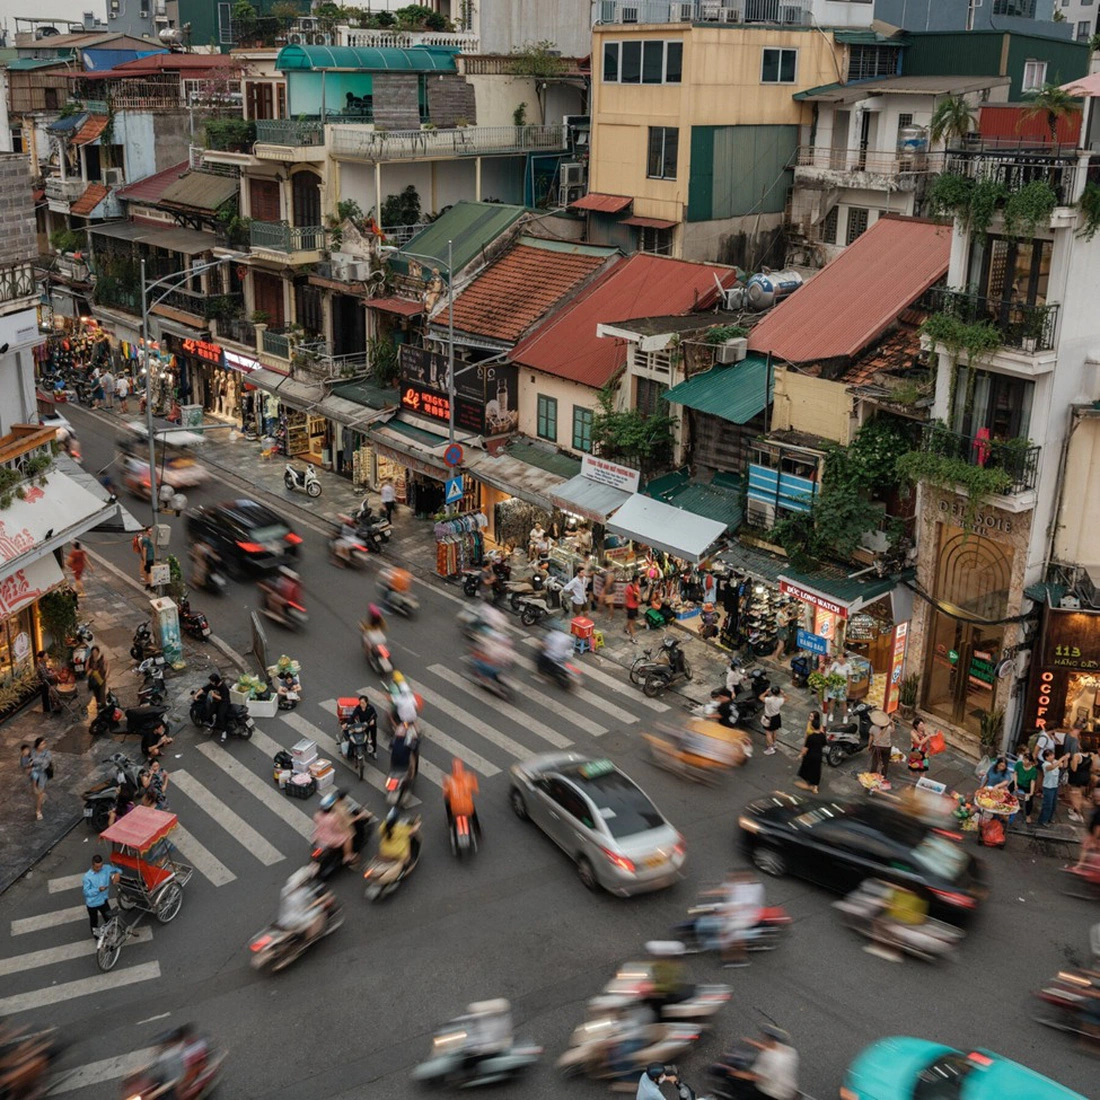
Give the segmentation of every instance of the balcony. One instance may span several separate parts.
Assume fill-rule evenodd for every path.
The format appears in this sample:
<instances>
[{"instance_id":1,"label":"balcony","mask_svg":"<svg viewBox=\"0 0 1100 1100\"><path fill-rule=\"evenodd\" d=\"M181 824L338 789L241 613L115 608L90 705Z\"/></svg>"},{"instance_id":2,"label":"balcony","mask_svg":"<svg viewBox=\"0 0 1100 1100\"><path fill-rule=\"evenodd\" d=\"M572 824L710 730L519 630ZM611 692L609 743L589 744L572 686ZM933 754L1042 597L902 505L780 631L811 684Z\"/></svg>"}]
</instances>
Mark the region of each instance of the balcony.
<instances>
[{"instance_id":1,"label":"balcony","mask_svg":"<svg viewBox=\"0 0 1100 1100\"><path fill-rule=\"evenodd\" d=\"M100 276L96 282L93 294L94 300L98 305L116 308L137 316L141 316L141 297L140 288L123 286L115 279L108 277Z\"/></svg>"},{"instance_id":2,"label":"balcony","mask_svg":"<svg viewBox=\"0 0 1100 1100\"><path fill-rule=\"evenodd\" d=\"M314 262L320 259L325 245L325 230L323 226L300 227L290 226L286 221L274 223L253 221L249 226L250 246L255 251L265 253L268 257L295 263Z\"/></svg>"},{"instance_id":3,"label":"balcony","mask_svg":"<svg viewBox=\"0 0 1100 1100\"><path fill-rule=\"evenodd\" d=\"M68 213L70 204L81 196L87 188L87 184L81 179L62 179L58 177L50 177L45 182L45 195L51 210L61 213Z\"/></svg>"},{"instance_id":4,"label":"balcony","mask_svg":"<svg viewBox=\"0 0 1100 1100\"><path fill-rule=\"evenodd\" d=\"M215 321L217 334L219 338L234 342L254 350L257 345L257 333L255 325L251 322L240 318L225 319L219 318Z\"/></svg>"},{"instance_id":5,"label":"balcony","mask_svg":"<svg viewBox=\"0 0 1100 1100\"><path fill-rule=\"evenodd\" d=\"M600 23L619 24L711 23L744 24L771 24L793 26L808 25L811 21L813 0L601 0L599 7L599 19Z\"/></svg>"},{"instance_id":6,"label":"balcony","mask_svg":"<svg viewBox=\"0 0 1100 1100\"><path fill-rule=\"evenodd\" d=\"M37 298L39 291L34 264L29 260L0 266L0 304L24 301L29 298Z\"/></svg>"},{"instance_id":7,"label":"balcony","mask_svg":"<svg viewBox=\"0 0 1100 1100\"><path fill-rule=\"evenodd\" d=\"M943 170L943 153L906 154L901 156L895 152L880 152L863 149L835 149L826 147L804 146L799 148L795 169L795 183L821 188L843 187L891 192L914 190L919 177Z\"/></svg>"},{"instance_id":8,"label":"balcony","mask_svg":"<svg viewBox=\"0 0 1100 1100\"><path fill-rule=\"evenodd\" d=\"M57 429L34 424L12 424L10 432L0 438L0 468L14 470L20 480L39 474L53 459L52 445ZM9 474L7 478L11 485L15 484Z\"/></svg>"},{"instance_id":9,"label":"balcony","mask_svg":"<svg viewBox=\"0 0 1100 1100\"><path fill-rule=\"evenodd\" d=\"M922 440L922 451L950 460L959 460L970 466L1003 471L1007 479L1005 495L1017 495L1033 491L1037 485L1041 447L1025 439L1002 441L972 437L949 431L942 423L927 425Z\"/></svg>"},{"instance_id":10,"label":"balcony","mask_svg":"<svg viewBox=\"0 0 1100 1100\"><path fill-rule=\"evenodd\" d=\"M337 31L338 44L358 48L398 48L405 49L415 46L429 46L459 49L463 54L476 53L480 47L479 35L469 32L404 31L388 30L375 30L338 26Z\"/></svg>"},{"instance_id":11,"label":"balcony","mask_svg":"<svg viewBox=\"0 0 1100 1100\"><path fill-rule=\"evenodd\" d=\"M1075 204L1085 187L1090 157L1058 146L1038 149L997 147L984 144L975 148L947 150L943 170L967 177L988 179L998 183L1008 192L1015 192L1031 182L1047 182L1055 194L1058 206L1067 207Z\"/></svg>"},{"instance_id":12,"label":"balcony","mask_svg":"<svg viewBox=\"0 0 1100 1100\"><path fill-rule=\"evenodd\" d=\"M442 130L381 131L364 127L333 125L331 132L331 149L334 156L380 162L403 160L426 160L516 154L542 150L563 150L566 146L565 125L541 125L461 128Z\"/></svg>"},{"instance_id":13,"label":"balcony","mask_svg":"<svg viewBox=\"0 0 1100 1100\"><path fill-rule=\"evenodd\" d=\"M1029 305L1025 303L1000 301L957 290L933 288L923 301L933 311L956 318L967 324L985 322L992 324L1001 334L1005 347L1020 350L1027 354L1052 350L1055 346L1059 308L1058 304Z\"/></svg>"},{"instance_id":14,"label":"balcony","mask_svg":"<svg viewBox=\"0 0 1100 1100\"><path fill-rule=\"evenodd\" d=\"M200 321L206 318L207 304L210 300L210 296L205 293L192 291L182 288L174 288L161 295L150 295L161 299L151 308L151 312L160 312L164 307L168 310L184 313Z\"/></svg>"},{"instance_id":15,"label":"balcony","mask_svg":"<svg viewBox=\"0 0 1100 1100\"><path fill-rule=\"evenodd\" d=\"M253 155L260 159L290 162L323 160L325 156L325 125L318 117L301 119L265 119L255 121L255 143L253 147ZM371 121L357 118L354 121Z\"/></svg>"}]
</instances>

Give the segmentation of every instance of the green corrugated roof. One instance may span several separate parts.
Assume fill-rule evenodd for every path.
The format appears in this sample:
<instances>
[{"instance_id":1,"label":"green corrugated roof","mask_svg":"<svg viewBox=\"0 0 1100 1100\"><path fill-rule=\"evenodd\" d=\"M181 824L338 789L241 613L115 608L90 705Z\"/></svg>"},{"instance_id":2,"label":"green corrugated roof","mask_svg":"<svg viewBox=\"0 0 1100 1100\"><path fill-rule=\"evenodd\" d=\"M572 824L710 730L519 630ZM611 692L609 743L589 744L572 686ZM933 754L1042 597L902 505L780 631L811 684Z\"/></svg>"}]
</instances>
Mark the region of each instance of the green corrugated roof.
<instances>
[{"instance_id":1,"label":"green corrugated roof","mask_svg":"<svg viewBox=\"0 0 1100 1100\"><path fill-rule=\"evenodd\" d=\"M58 57L45 59L20 57L7 62L6 67L13 71L26 71L55 66L66 66L66 59Z\"/></svg>"},{"instance_id":2,"label":"green corrugated roof","mask_svg":"<svg viewBox=\"0 0 1100 1100\"><path fill-rule=\"evenodd\" d=\"M431 432L395 418L384 425L387 429L430 447L437 447L447 443L447 437Z\"/></svg>"},{"instance_id":3,"label":"green corrugated roof","mask_svg":"<svg viewBox=\"0 0 1100 1100\"><path fill-rule=\"evenodd\" d=\"M380 409L396 407L399 403L399 391L395 388L385 388L369 380L357 380L340 383L333 386L331 391L334 396L360 404L371 409Z\"/></svg>"},{"instance_id":4,"label":"green corrugated roof","mask_svg":"<svg viewBox=\"0 0 1100 1100\"><path fill-rule=\"evenodd\" d=\"M684 469L650 481L645 487L644 492L648 496L709 519L724 523L731 532L741 526L742 517L740 478L734 474L717 474L709 484L692 481L688 472Z\"/></svg>"},{"instance_id":5,"label":"green corrugated roof","mask_svg":"<svg viewBox=\"0 0 1100 1100\"><path fill-rule=\"evenodd\" d=\"M1036 603L1045 604L1049 598L1051 605L1057 607L1068 589L1063 585L1040 582L1025 588L1023 592L1024 596Z\"/></svg>"},{"instance_id":6,"label":"green corrugated roof","mask_svg":"<svg viewBox=\"0 0 1100 1100\"><path fill-rule=\"evenodd\" d=\"M447 269L448 241L452 242L453 263L456 271L461 271L526 212L524 207L493 203L460 201L410 240L406 246L390 256L389 263L398 273L407 274L409 257L439 268L445 282L450 281Z\"/></svg>"},{"instance_id":7,"label":"green corrugated roof","mask_svg":"<svg viewBox=\"0 0 1100 1100\"><path fill-rule=\"evenodd\" d=\"M773 583L777 581L779 575L786 573L788 559L735 541L732 545L717 555L717 560L729 564L734 569L748 574L754 578Z\"/></svg>"},{"instance_id":8,"label":"green corrugated roof","mask_svg":"<svg viewBox=\"0 0 1100 1100\"><path fill-rule=\"evenodd\" d=\"M580 473L582 464L580 460L553 450L548 449L528 440L516 439L509 443L506 449L507 455L527 464L567 479Z\"/></svg>"},{"instance_id":9,"label":"green corrugated roof","mask_svg":"<svg viewBox=\"0 0 1100 1100\"><path fill-rule=\"evenodd\" d=\"M444 47L378 48L365 48L341 46L309 46L291 45L283 48L277 56L275 68L280 71L329 71L338 70L363 71L426 71L457 72L455 57L458 50Z\"/></svg>"},{"instance_id":10,"label":"green corrugated roof","mask_svg":"<svg viewBox=\"0 0 1100 1100\"><path fill-rule=\"evenodd\" d=\"M788 567L781 570L781 575L795 583L832 597L839 602L849 605L861 601L864 606L894 589L900 580L911 579L915 574L915 570L907 570L898 575L849 577L841 567L825 565L812 572L802 573Z\"/></svg>"},{"instance_id":11,"label":"green corrugated roof","mask_svg":"<svg viewBox=\"0 0 1100 1100\"><path fill-rule=\"evenodd\" d=\"M774 388L774 377L768 377L767 359L761 356L750 354L738 364L718 366L690 378L669 390L665 395L666 400L740 424L747 423L760 413L770 401ZM764 396L765 378L768 386L767 401Z\"/></svg>"}]
</instances>

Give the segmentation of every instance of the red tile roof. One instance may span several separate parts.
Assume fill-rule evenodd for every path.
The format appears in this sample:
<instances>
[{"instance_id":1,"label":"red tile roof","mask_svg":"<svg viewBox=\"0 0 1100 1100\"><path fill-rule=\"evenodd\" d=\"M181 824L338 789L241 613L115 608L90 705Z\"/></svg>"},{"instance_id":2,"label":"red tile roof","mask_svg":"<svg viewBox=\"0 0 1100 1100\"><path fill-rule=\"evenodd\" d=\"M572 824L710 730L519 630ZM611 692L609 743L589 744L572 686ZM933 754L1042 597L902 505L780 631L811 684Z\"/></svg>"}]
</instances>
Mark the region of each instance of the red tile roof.
<instances>
[{"instance_id":1,"label":"red tile roof","mask_svg":"<svg viewBox=\"0 0 1100 1100\"><path fill-rule=\"evenodd\" d=\"M601 388L626 361L626 348L618 341L596 337L597 324L660 315L683 315L713 304L719 279L724 287L732 286L737 276L733 269L639 253L615 264L586 287L573 300L530 333L513 349L510 358L522 365L589 386Z\"/></svg>"},{"instance_id":2,"label":"red tile roof","mask_svg":"<svg viewBox=\"0 0 1100 1100\"><path fill-rule=\"evenodd\" d=\"M809 282L777 306L753 328L748 340L751 351L769 352L794 364L855 356L877 338L897 319L900 313L947 273L952 227L921 219L888 215L881 218Z\"/></svg>"},{"instance_id":3,"label":"red tile roof","mask_svg":"<svg viewBox=\"0 0 1100 1100\"><path fill-rule=\"evenodd\" d=\"M570 205L570 209L592 211L611 214L618 213L630 206L633 201L633 197L596 193L590 193Z\"/></svg>"},{"instance_id":4,"label":"red tile roof","mask_svg":"<svg viewBox=\"0 0 1100 1100\"><path fill-rule=\"evenodd\" d=\"M875 344L864 351L837 380L845 385L858 386L870 383L878 372L910 369L916 364L921 350L919 328L908 324L901 324Z\"/></svg>"},{"instance_id":5,"label":"red tile roof","mask_svg":"<svg viewBox=\"0 0 1100 1100\"><path fill-rule=\"evenodd\" d=\"M80 197L70 204L70 214L88 217L93 211L109 194L109 189L102 184L92 183L86 189Z\"/></svg>"},{"instance_id":6,"label":"red tile roof","mask_svg":"<svg viewBox=\"0 0 1100 1100\"><path fill-rule=\"evenodd\" d=\"M88 144L98 139L106 127L108 120L107 116L90 115L82 124L72 139L72 144L77 146Z\"/></svg>"},{"instance_id":7,"label":"red tile roof","mask_svg":"<svg viewBox=\"0 0 1100 1100\"><path fill-rule=\"evenodd\" d=\"M577 251L564 251L556 247L541 246L530 238L515 246L488 267L454 300L454 327L460 331L514 343L540 318L589 279L616 254L616 250L586 247Z\"/></svg>"},{"instance_id":8,"label":"red tile roof","mask_svg":"<svg viewBox=\"0 0 1100 1100\"><path fill-rule=\"evenodd\" d=\"M189 162L185 161L159 172L143 178L128 185L117 192L119 198L126 201L153 204L159 202L165 190L189 170Z\"/></svg>"},{"instance_id":9,"label":"red tile roof","mask_svg":"<svg viewBox=\"0 0 1100 1100\"><path fill-rule=\"evenodd\" d=\"M387 298L379 298L367 299L365 303L367 307L404 316L416 316L425 312L423 304L419 302L398 298L389 297Z\"/></svg>"}]
</instances>

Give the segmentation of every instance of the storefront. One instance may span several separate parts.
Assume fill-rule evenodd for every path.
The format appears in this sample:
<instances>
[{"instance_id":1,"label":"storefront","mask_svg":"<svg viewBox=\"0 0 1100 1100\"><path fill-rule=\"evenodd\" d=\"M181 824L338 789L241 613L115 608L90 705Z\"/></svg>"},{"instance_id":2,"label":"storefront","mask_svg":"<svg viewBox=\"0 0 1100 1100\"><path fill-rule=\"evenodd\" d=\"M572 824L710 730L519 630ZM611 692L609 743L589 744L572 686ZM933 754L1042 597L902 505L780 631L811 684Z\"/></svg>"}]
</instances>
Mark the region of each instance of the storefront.
<instances>
[{"instance_id":1,"label":"storefront","mask_svg":"<svg viewBox=\"0 0 1100 1100\"><path fill-rule=\"evenodd\" d=\"M49 553L24 567L8 574L0 582L0 713L7 709L9 697L13 704L23 694L35 689L34 656L43 643L38 611L38 600L66 582L54 555Z\"/></svg>"},{"instance_id":2,"label":"storefront","mask_svg":"<svg viewBox=\"0 0 1100 1100\"><path fill-rule=\"evenodd\" d=\"M1100 611L1052 607L1048 596L1031 667L1027 707L1023 724L1024 731L1036 728L1074 729L1094 739L1087 747L1093 750L1100 749Z\"/></svg>"}]
</instances>

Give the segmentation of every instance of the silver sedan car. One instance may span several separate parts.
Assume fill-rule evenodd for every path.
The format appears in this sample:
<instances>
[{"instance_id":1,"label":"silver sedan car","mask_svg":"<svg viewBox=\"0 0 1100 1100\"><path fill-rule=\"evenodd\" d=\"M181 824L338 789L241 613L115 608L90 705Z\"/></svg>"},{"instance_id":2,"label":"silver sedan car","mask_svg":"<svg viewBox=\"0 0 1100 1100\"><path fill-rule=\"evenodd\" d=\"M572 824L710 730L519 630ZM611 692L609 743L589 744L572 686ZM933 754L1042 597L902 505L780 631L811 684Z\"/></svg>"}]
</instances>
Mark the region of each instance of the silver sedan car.
<instances>
[{"instance_id":1,"label":"silver sedan car","mask_svg":"<svg viewBox=\"0 0 1100 1100\"><path fill-rule=\"evenodd\" d=\"M581 881L589 890L600 886L612 893L623 896L664 888L678 881L686 856L685 840L664 817L645 793L607 759L589 759L571 751L538 755L511 766L511 806L518 817L536 824L574 860Z\"/></svg>"}]
</instances>

